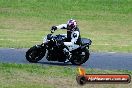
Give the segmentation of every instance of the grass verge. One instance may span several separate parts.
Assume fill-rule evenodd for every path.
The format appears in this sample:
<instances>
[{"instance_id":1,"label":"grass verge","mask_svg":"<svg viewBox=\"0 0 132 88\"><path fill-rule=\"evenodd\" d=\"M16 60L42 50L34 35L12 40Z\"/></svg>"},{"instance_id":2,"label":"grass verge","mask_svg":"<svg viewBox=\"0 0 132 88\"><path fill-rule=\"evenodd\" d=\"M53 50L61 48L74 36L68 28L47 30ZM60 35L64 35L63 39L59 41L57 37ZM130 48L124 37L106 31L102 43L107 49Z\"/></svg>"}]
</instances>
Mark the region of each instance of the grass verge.
<instances>
[{"instance_id":1,"label":"grass verge","mask_svg":"<svg viewBox=\"0 0 132 88\"><path fill-rule=\"evenodd\" d=\"M78 85L75 79L76 77L77 72L77 68L76 67L66 66L57 66L49 65L51 66L36 64L14 64L4 63L0 63L0 84L1 88L18 88L16 87L23 88L32 88L30 87L37 88L72 88L81 88L79 87L86 88L98 88L131 88L132 84L132 83L126 84L87 84L83 86ZM87 71L85 72L89 73L93 73L110 74L128 74L132 75L132 71L126 70L109 70L91 69L89 68L85 70Z\"/></svg>"}]
</instances>

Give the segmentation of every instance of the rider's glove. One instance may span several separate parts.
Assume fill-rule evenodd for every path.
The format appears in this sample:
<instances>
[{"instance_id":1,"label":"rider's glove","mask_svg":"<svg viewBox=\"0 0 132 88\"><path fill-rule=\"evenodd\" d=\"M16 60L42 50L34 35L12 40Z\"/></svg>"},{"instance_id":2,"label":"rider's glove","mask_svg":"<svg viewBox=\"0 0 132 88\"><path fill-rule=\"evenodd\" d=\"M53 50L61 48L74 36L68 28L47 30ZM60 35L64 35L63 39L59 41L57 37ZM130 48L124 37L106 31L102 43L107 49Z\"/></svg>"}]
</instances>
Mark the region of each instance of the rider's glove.
<instances>
[{"instance_id":1,"label":"rider's glove","mask_svg":"<svg viewBox=\"0 0 132 88\"><path fill-rule=\"evenodd\" d=\"M52 26L51 31L53 31L57 30L57 27L56 26Z\"/></svg>"}]
</instances>

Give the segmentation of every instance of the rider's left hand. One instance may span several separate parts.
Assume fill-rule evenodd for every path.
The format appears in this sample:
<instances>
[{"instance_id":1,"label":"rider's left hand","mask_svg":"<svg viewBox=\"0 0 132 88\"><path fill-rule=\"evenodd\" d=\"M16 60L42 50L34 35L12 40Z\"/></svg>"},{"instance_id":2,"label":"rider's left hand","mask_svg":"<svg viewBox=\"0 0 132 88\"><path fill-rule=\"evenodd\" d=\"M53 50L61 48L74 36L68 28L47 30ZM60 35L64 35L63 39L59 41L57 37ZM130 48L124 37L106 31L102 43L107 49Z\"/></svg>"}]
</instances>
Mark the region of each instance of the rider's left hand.
<instances>
[{"instance_id":1,"label":"rider's left hand","mask_svg":"<svg viewBox=\"0 0 132 88\"><path fill-rule=\"evenodd\" d=\"M52 26L51 31L53 31L57 30L57 27L56 26Z\"/></svg>"}]
</instances>

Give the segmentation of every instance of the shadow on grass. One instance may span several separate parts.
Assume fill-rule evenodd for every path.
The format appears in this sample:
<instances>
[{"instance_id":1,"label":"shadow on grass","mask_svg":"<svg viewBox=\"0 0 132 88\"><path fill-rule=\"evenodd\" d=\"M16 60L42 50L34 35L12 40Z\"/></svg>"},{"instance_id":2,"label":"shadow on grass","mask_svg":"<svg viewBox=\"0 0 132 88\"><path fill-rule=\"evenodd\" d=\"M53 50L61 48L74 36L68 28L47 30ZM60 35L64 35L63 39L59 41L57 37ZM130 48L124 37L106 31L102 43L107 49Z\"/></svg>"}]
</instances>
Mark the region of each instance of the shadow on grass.
<instances>
[{"instance_id":1,"label":"shadow on grass","mask_svg":"<svg viewBox=\"0 0 132 88\"><path fill-rule=\"evenodd\" d=\"M50 65L57 66L71 66L76 67L78 65L74 65L69 62L69 63L57 62L38 62L38 64Z\"/></svg>"}]
</instances>

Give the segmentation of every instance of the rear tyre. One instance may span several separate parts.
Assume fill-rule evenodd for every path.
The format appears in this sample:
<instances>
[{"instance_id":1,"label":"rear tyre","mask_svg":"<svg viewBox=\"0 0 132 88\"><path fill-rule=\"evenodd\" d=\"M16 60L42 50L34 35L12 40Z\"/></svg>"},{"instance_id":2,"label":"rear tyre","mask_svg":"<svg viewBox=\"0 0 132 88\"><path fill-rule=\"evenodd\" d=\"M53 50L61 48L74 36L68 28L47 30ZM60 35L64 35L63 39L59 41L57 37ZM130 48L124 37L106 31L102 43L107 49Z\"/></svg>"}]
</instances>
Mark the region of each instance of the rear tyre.
<instances>
[{"instance_id":1,"label":"rear tyre","mask_svg":"<svg viewBox=\"0 0 132 88\"><path fill-rule=\"evenodd\" d=\"M39 47L34 46L30 48L26 53L26 58L29 62L36 63L40 60L45 56L46 49L41 49L43 48Z\"/></svg>"},{"instance_id":2,"label":"rear tyre","mask_svg":"<svg viewBox=\"0 0 132 88\"><path fill-rule=\"evenodd\" d=\"M80 52L76 52L76 53L72 55L71 59L71 63L74 65L80 65L84 63L89 59L89 54L90 56L89 50L86 48L85 48Z\"/></svg>"}]
</instances>

